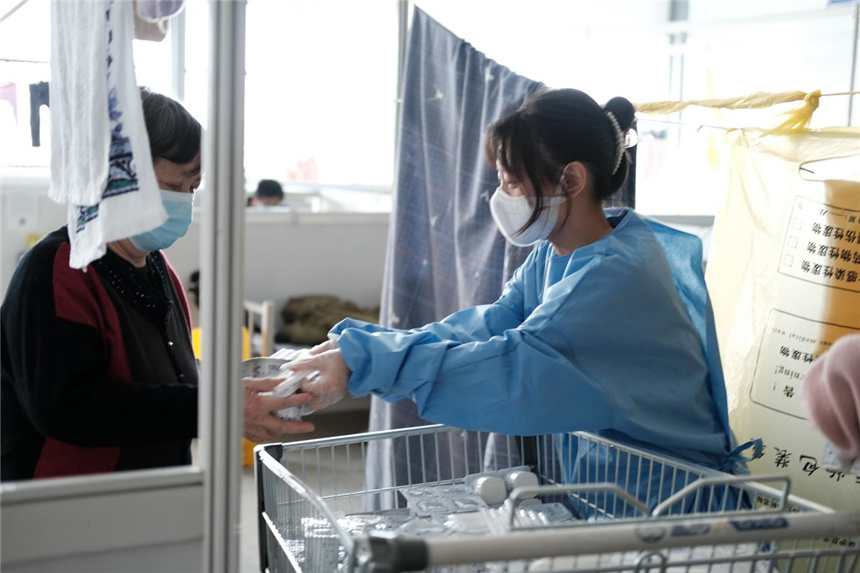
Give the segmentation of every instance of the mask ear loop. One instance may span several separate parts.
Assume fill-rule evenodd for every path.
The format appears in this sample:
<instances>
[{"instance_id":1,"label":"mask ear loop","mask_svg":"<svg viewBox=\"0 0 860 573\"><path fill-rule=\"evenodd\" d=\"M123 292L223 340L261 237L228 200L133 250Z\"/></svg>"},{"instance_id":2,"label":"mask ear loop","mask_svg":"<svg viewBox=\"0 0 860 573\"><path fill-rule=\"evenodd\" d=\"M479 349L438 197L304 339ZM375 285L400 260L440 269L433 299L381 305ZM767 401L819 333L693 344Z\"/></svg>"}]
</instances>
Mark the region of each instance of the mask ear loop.
<instances>
[{"instance_id":1,"label":"mask ear loop","mask_svg":"<svg viewBox=\"0 0 860 573\"><path fill-rule=\"evenodd\" d=\"M559 180L558 186L560 193L560 195L566 197L564 198L569 198L568 186L567 171L568 166L573 162L568 162L562 167L561 174Z\"/></svg>"},{"instance_id":2,"label":"mask ear loop","mask_svg":"<svg viewBox=\"0 0 860 573\"><path fill-rule=\"evenodd\" d=\"M570 216L570 193L568 192L567 173L567 167L573 162L569 162L563 166L559 180L558 187L560 192L560 196L564 197L567 207L564 211L563 219L560 219L559 225L562 227L567 224L567 222Z\"/></svg>"}]
</instances>

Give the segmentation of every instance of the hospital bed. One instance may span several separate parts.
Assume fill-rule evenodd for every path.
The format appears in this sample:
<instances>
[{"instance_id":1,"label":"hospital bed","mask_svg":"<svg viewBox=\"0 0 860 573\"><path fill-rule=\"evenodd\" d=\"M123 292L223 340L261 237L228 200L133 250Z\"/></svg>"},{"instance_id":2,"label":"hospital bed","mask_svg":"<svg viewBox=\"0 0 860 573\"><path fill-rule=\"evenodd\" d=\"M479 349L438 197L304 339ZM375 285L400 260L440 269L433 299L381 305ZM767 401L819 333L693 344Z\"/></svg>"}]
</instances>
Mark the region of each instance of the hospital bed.
<instances>
[{"instance_id":1,"label":"hospital bed","mask_svg":"<svg viewBox=\"0 0 860 573\"><path fill-rule=\"evenodd\" d=\"M255 450L261 571L276 573L299 571L407 571L418 570L455 572L620 571L750 572L755 571L817 571L860 572L860 514L835 511L790 494L790 480L783 476L733 476L584 433L528 438L501 438L490 448L488 435L439 425L261 446ZM414 538L385 531L356 536L344 527L341 517L374 509L406 506L398 491L417 484L456 484L477 466L498 469L527 461L543 484L535 491L543 501L560 501L583 519L552 525L517 522L513 508L525 501L514 492L506 504L511 517L502 530L480 535L454 534ZM398 486L368 490L356 484L355 462L363 467L370 446L385 442L408 457L420 450L424 465L392 478ZM558 446L560 438L580 452L585 448L600 454L593 459L626 459L624 475L613 475L610 467L576 467L576 485L563 484L571 466ZM308 530L307 523L325 524L328 534L321 537ZM642 487L640 476L660 481L660 488ZM629 493L659 491L656 499L641 499ZM665 484L682 484L682 488L661 487ZM689 508L709 507L693 514Z\"/></svg>"},{"instance_id":2,"label":"hospital bed","mask_svg":"<svg viewBox=\"0 0 860 573\"><path fill-rule=\"evenodd\" d=\"M245 326L251 335L251 352L253 356L270 356L274 351L275 317L275 303L271 301L260 302L244 300Z\"/></svg>"}]
</instances>

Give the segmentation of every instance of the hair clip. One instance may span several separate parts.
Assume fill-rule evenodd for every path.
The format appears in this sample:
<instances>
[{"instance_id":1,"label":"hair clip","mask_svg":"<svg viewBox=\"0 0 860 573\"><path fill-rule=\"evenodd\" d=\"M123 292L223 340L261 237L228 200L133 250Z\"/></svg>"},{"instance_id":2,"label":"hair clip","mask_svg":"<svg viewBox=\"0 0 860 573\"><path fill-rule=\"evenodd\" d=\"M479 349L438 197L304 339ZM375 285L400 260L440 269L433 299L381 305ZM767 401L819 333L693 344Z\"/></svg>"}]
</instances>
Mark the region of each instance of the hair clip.
<instances>
[{"instance_id":1,"label":"hair clip","mask_svg":"<svg viewBox=\"0 0 860 573\"><path fill-rule=\"evenodd\" d=\"M610 110L605 112L611 123L615 132L616 146L616 151L614 167L611 173L614 175L620 166L625 148L625 137L616 118Z\"/></svg>"}]
</instances>

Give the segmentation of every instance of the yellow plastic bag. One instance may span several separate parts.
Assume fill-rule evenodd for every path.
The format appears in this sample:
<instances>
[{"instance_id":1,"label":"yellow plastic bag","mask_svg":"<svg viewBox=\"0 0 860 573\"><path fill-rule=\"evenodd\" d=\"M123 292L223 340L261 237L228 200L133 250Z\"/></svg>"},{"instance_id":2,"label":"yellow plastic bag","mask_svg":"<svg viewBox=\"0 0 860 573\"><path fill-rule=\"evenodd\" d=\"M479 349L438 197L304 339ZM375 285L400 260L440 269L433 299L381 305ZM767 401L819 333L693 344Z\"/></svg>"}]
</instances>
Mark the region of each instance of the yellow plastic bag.
<instances>
[{"instance_id":1,"label":"yellow plastic bag","mask_svg":"<svg viewBox=\"0 0 860 573\"><path fill-rule=\"evenodd\" d=\"M749 465L755 474L783 473L792 477L792 492L835 508L860 510L860 477L827 470L822 464L825 441L808 421L801 395L801 384L812 361L843 335L860 331L860 183L856 177L851 180L824 179L827 159L856 157L850 161L860 162L860 129L834 129L778 134L758 132L734 132L729 147L730 190L716 221L707 277L713 303L728 393L731 422L739 442L760 436L765 444L765 456Z\"/></svg>"}]
</instances>

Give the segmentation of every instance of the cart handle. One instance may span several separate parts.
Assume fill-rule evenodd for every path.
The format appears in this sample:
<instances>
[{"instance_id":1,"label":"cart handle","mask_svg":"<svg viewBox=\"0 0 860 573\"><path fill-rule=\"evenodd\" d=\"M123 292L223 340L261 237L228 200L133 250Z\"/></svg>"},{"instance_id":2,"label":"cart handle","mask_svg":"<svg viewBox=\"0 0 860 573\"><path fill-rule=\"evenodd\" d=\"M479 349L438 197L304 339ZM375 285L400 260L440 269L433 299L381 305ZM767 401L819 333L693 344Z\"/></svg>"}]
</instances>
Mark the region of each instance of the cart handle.
<instances>
[{"instance_id":1,"label":"cart handle","mask_svg":"<svg viewBox=\"0 0 860 573\"><path fill-rule=\"evenodd\" d=\"M441 535L420 538L426 545L427 562L417 567L380 569L376 571L405 571L429 569L467 563L519 561L564 556L596 555L644 551L648 552L695 546L708 546L773 543L781 541L799 541L831 536L854 538L860 533L860 514L849 512L822 514L812 512L786 513L770 516L753 515L733 517L723 514L712 514L692 519L676 520L668 517L650 521L609 521L600 527L573 527L537 529L528 533L514 532L476 536ZM745 557L744 561L753 559L764 565L806 557L822 560L828 555L852 555L851 550L790 549L785 546L785 552L756 551L755 556ZM633 564L611 568L617 570L633 571ZM659 539L653 540L642 533L656 533ZM661 564L652 563L649 571L656 571ZM704 566L714 565L706 560ZM843 566L843 571L852 570Z\"/></svg>"},{"instance_id":2,"label":"cart handle","mask_svg":"<svg viewBox=\"0 0 860 573\"><path fill-rule=\"evenodd\" d=\"M521 487L513 490L508 499L512 505L508 524L510 529L514 529L514 523L516 515L516 509L520 502L539 495L566 494L575 493L611 493L621 498L638 510L644 517L649 514L648 506L616 484L610 483L592 484L549 485L539 486Z\"/></svg>"},{"instance_id":3,"label":"cart handle","mask_svg":"<svg viewBox=\"0 0 860 573\"><path fill-rule=\"evenodd\" d=\"M787 476L781 475L767 475L763 476L744 476L714 477L702 478L694 482L683 488L656 506L651 514L654 517L659 517L668 510L671 506L685 498L694 492L709 486L732 485L756 482L782 482L784 486L777 511L784 511L789 497L791 486L791 480Z\"/></svg>"}]
</instances>

